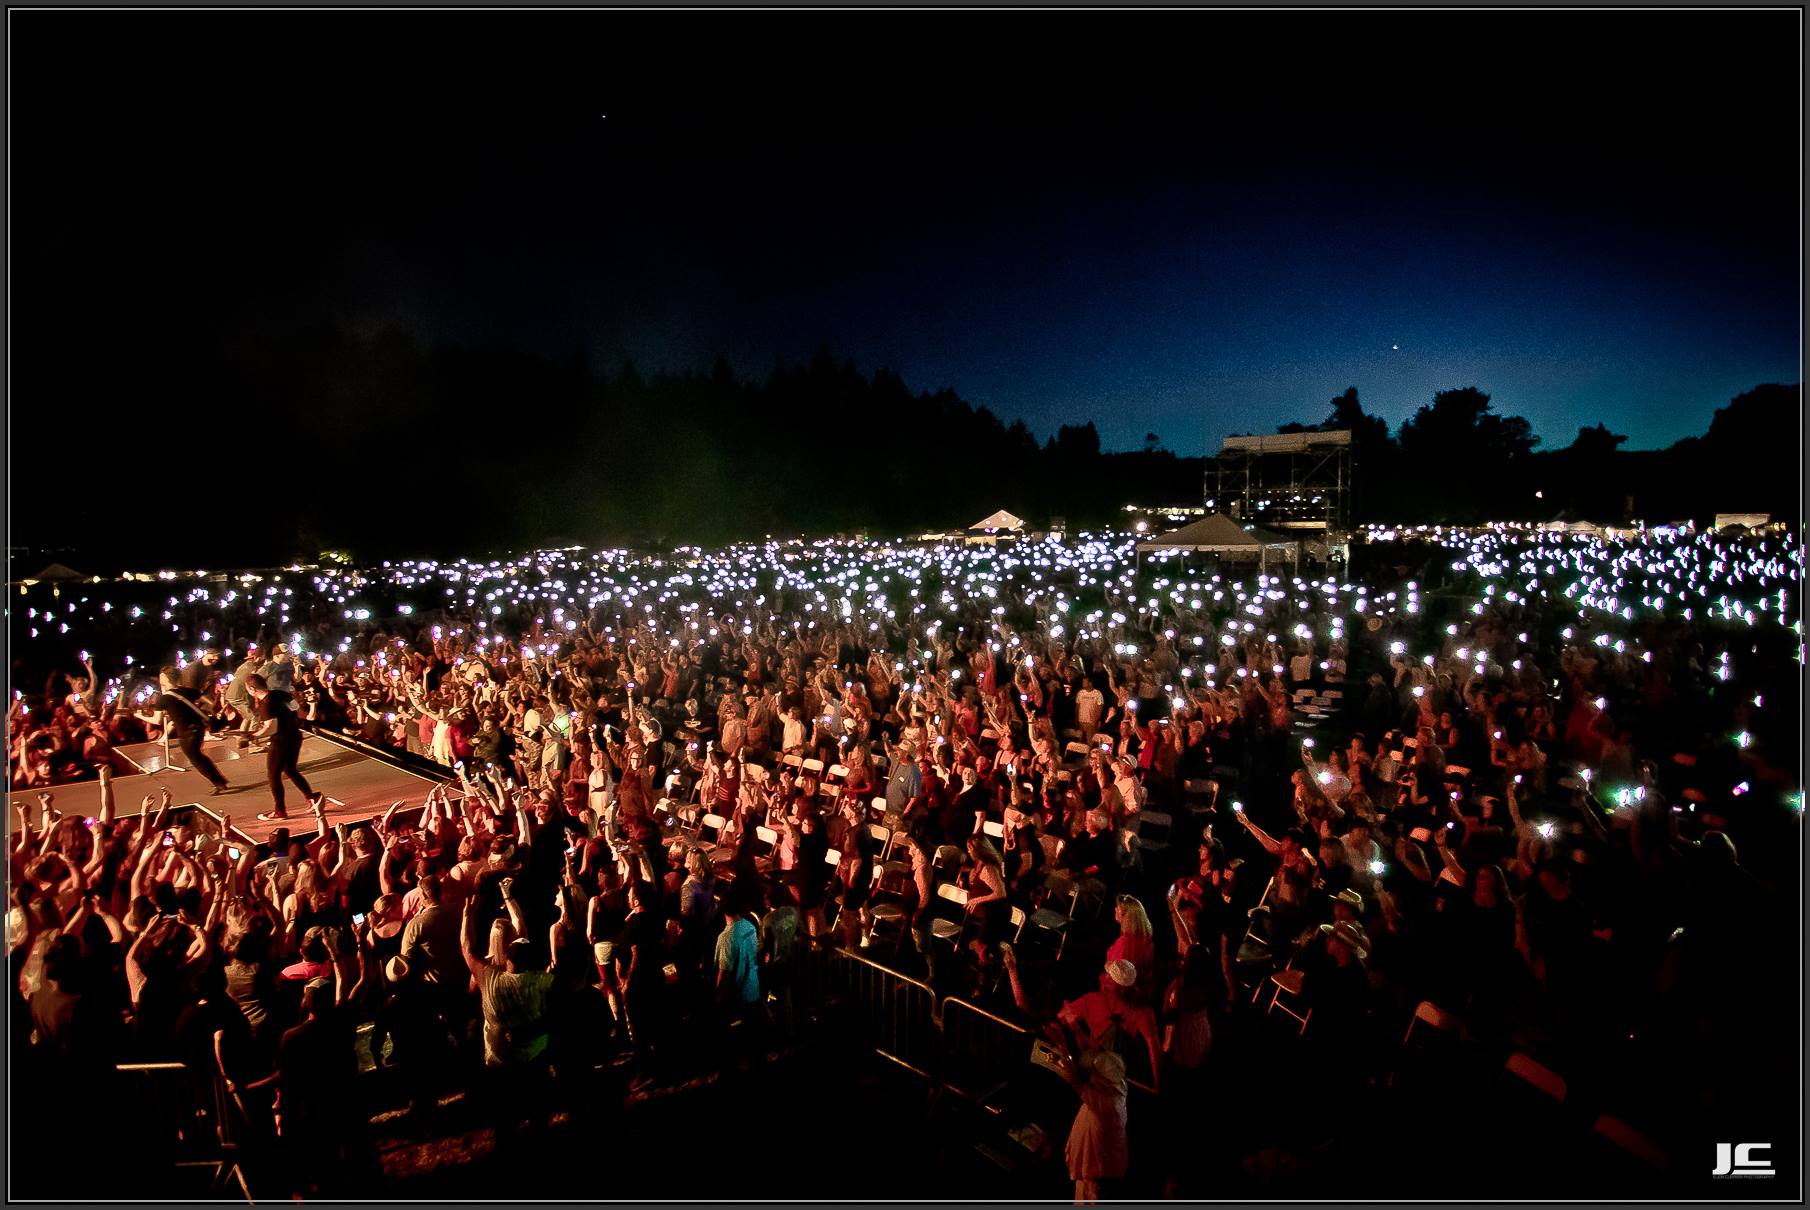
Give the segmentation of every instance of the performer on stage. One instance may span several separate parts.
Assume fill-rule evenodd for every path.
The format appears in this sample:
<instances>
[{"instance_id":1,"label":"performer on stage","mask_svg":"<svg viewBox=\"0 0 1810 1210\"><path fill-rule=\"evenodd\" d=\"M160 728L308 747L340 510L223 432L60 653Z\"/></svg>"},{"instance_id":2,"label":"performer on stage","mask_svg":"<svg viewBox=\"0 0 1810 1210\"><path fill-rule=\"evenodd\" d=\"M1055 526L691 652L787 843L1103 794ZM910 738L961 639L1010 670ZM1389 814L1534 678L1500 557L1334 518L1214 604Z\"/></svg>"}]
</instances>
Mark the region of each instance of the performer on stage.
<instances>
[{"instance_id":1,"label":"performer on stage","mask_svg":"<svg viewBox=\"0 0 1810 1210\"><path fill-rule=\"evenodd\" d=\"M272 822L287 819L282 778L286 775L305 796L312 797L313 791L299 771L297 765L303 738L298 708L290 692L271 689L262 674L252 674L246 678L246 685L258 707L263 723L255 739L268 742L267 774L274 801L274 811L258 815L259 821Z\"/></svg>"},{"instance_id":2,"label":"performer on stage","mask_svg":"<svg viewBox=\"0 0 1810 1210\"><path fill-rule=\"evenodd\" d=\"M182 691L178 670L172 666L164 666L159 673L160 694L153 701L156 713L138 715L145 722L161 722L166 734L175 739L191 768L205 776L214 785L213 796L228 793L230 786L217 767L201 750L201 743L210 721L196 701Z\"/></svg>"},{"instance_id":3,"label":"performer on stage","mask_svg":"<svg viewBox=\"0 0 1810 1210\"><path fill-rule=\"evenodd\" d=\"M248 650L245 657L235 670L226 691L226 702L238 716L237 736L239 749L249 747L250 738L259 728L256 705L247 687L247 679L261 668L263 660L254 646Z\"/></svg>"}]
</instances>

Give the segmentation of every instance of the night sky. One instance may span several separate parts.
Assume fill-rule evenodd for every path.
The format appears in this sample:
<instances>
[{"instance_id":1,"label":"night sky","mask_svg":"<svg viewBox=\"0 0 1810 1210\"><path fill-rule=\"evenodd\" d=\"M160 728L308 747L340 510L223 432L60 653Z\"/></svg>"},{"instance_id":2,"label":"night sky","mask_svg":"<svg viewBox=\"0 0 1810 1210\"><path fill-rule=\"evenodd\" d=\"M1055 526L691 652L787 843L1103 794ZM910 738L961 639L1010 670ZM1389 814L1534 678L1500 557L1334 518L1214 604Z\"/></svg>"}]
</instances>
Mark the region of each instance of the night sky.
<instances>
[{"instance_id":1,"label":"night sky","mask_svg":"<svg viewBox=\"0 0 1810 1210\"><path fill-rule=\"evenodd\" d=\"M1478 385L1555 447L1598 420L1647 449L1704 431L1714 409L1756 383L1798 381L1798 14L1790 12L1204 13L10 13L14 529L48 533L39 491L65 482L71 456L156 482L148 454L205 450L189 469L211 477L234 444L235 410L201 389L214 363L323 316L363 334L397 324L429 340L500 342L562 358L580 350L595 368L704 369L721 353L747 378L828 347L866 369L893 367L914 390L947 387L1038 433L1092 418L1107 448L1137 448L1149 430L1178 453L1201 454L1223 434L1320 419L1348 385L1393 425L1444 387Z\"/></svg>"}]
</instances>

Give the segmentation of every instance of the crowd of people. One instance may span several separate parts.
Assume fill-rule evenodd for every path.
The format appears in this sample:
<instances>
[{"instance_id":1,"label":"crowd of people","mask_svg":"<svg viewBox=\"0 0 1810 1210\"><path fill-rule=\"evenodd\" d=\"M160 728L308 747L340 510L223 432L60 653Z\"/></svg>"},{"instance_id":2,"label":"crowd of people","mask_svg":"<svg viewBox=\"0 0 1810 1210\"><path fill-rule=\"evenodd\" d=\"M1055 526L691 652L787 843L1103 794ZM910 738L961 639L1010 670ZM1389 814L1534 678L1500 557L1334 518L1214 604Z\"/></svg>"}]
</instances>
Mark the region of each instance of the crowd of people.
<instances>
[{"instance_id":1,"label":"crowd of people","mask_svg":"<svg viewBox=\"0 0 1810 1210\"><path fill-rule=\"evenodd\" d=\"M792 1036L813 1007L794 994L810 955L838 950L884 964L1042 1036L1078 1102L1064 1154L1077 1201L1122 1193L1132 1162L1184 1192L1197 1177L1189 1115L1213 1099L1214 1038L1286 1012L1315 1056L1316 1096L1357 1097L1388 1082L1403 1025L1424 1001L1443 1007L1480 1045L1529 1054L1582 1087L1624 1088L1631 1055L1665 1052L1677 1085L1662 1105L1703 1111L1724 1078L1708 1038L1733 1021L1717 992L1792 938L1787 862L1750 874L1742 861L1795 821L1789 760L1752 741L1768 689L1780 710L1798 671L1753 658L1736 678L1704 653L1718 633L1709 619L1612 632L1613 606L1592 623L1563 592L1501 596L1448 577L1444 611L1420 576L1450 553L1439 546L1370 587L1391 616L1345 632L1339 593L1298 581L1128 577L1104 589L1089 633L1027 559L985 593L943 594L939 621L664 598L629 622L594 609L501 632L487 609L438 608L231 650L229 639L104 700L93 665L14 710L13 787L39 793L16 821L10 877L17 1043L48 1109L125 1061L176 1059L222 1080L266 1180L306 1197L371 1191L374 1160L358 1082L356 1024L374 1021L369 1050L430 1126L440 1093L479 1080L510 1108L621 1060L646 1090L697 1066L747 1067ZM199 745L209 732L267 749L270 843L207 837L167 799L121 816L111 798L117 744L164 734L220 786ZM329 826L294 757L303 728L341 733L443 772L436 791L355 826ZM59 815L54 785L93 770L106 804L92 821ZM1149 1090L1150 1119L1131 1117L1131 1089ZM1152 580L1169 605L1138 609Z\"/></svg>"}]
</instances>

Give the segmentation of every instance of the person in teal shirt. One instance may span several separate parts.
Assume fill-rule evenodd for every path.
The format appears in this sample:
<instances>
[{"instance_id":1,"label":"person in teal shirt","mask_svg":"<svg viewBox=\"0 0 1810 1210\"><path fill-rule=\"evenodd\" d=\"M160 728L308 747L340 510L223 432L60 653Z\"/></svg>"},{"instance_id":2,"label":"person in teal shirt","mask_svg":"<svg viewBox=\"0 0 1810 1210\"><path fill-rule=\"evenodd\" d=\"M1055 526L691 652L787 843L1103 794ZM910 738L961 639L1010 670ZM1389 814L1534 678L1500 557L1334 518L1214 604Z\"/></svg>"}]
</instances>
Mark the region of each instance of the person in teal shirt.
<instances>
[{"instance_id":1,"label":"person in teal shirt","mask_svg":"<svg viewBox=\"0 0 1810 1210\"><path fill-rule=\"evenodd\" d=\"M717 986L719 997L731 1013L745 1012L747 1007L761 1002L761 991L758 958L758 932L744 898L735 897L725 912L724 926L716 944Z\"/></svg>"},{"instance_id":2,"label":"person in teal shirt","mask_svg":"<svg viewBox=\"0 0 1810 1210\"><path fill-rule=\"evenodd\" d=\"M723 1035L732 1056L747 1057L760 1053L764 1046L764 1004L758 960L758 932L754 920L757 905L738 879L725 906L724 926L718 937L716 948L716 995L723 1022Z\"/></svg>"}]
</instances>

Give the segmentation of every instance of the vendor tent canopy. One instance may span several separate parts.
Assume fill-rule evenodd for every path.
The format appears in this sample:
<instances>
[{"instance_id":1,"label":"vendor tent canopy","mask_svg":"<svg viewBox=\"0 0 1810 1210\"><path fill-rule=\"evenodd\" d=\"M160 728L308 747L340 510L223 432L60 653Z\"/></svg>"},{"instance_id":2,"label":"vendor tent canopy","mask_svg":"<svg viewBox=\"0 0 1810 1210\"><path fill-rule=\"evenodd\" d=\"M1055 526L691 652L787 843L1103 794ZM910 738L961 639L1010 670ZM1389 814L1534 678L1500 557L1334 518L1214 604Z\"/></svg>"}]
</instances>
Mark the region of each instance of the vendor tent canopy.
<instances>
[{"instance_id":1,"label":"vendor tent canopy","mask_svg":"<svg viewBox=\"0 0 1810 1210\"><path fill-rule=\"evenodd\" d=\"M51 586L53 593L60 595L60 586L64 584L75 584L85 581L88 577L62 564L53 562L34 576L23 578L9 583L17 586L22 595L28 588L43 583Z\"/></svg>"},{"instance_id":2,"label":"vendor tent canopy","mask_svg":"<svg viewBox=\"0 0 1810 1210\"><path fill-rule=\"evenodd\" d=\"M1299 558L1299 547L1297 541L1254 526L1242 526L1234 519L1222 513L1215 513L1181 528L1138 543L1135 549L1138 555L1148 552L1180 553L1199 552L1228 556L1255 555L1261 566L1266 565L1271 553Z\"/></svg>"},{"instance_id":3,"label":"vendor tent canopy","mask_svg":"<svg viewBox=\"0 0 1810 1210\"><path fill-rule=\"evenodd\" d=\"M1216 513L1178 529L1137 543L1137 551L1193 551L1215 553L1260 553L1269 549L1286 550L1295 546L1295 540L1253 526L1246 528L1224 513Z\"/></svg>"},{"instance_id":4,"label":"vendor tent canopy","mask_svg":"<svg viewBox=\"0 0 1810 1210\"><path fill-rule=\"evenodd\" d=\"M1004 510L1000 510L970 526L970 531L990 531L1007 530L1016 531L1024 528L1024 521Z\"/></svg>"}]
</instances>

